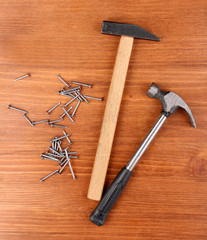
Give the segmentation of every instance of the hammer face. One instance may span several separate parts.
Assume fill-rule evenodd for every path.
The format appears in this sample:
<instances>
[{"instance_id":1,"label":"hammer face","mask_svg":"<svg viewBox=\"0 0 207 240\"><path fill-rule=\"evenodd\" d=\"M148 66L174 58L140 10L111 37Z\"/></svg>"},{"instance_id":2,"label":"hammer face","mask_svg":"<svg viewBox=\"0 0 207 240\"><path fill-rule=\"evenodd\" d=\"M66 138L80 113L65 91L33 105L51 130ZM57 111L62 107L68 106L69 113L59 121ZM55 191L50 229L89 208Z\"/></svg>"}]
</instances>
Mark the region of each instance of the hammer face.
<instances>
[{"instance_id":1,"label":"hammer face","mask_svg":"<svg viewBox=\"0 0 207 240\"><path fill-rule=\"evenodd\" d=\"M107 21L103 21L101 32L106 34L117 35L122 36L122 35L131 37L136 38L149 40L160 41L160 38L159 38L152 34L140 27L136 25L120 23L113 22Z\"/></svg>"}]
</instances>

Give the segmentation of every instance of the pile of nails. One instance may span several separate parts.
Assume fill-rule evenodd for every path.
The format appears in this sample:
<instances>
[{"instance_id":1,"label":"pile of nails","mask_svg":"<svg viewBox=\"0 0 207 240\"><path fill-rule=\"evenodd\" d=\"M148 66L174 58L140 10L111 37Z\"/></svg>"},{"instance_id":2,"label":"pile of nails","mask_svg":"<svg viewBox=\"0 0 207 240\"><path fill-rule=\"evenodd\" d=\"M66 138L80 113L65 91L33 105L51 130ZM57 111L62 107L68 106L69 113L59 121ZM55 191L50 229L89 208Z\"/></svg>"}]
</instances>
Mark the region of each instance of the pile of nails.
<instances>
[{"instance_id":1,"label":"pile of nails","mask_svg":"<svg viewBox=\"0 0 207 240\"><path fill-rule=\"evenodd\" d=\"M75 87L71 87L58 73L57 77L66 85L67 89L62 88L58 93L59 94L71 98L69 101L62 106L63 113L59 119L50 121L49 119L39 120L41 121L32 121L27 117L28 112L19 108L9 105L8 104L8 108L16 110L22 112L24 117L28 122L31 126L35 127L35 125L41 123L46 122L52 127L68 128L66 126L54 124L64 120L64 115L68 117L72 123L75 123L74 117L81 102L85 102L87 103L90 101L87 99L92 99L97 100L102 102L103 98L99 98L86 95L83 95L81 92L82 87L92 88L92 84L87 84L79 82L71 81L71 84L77 85ZM48 149L47 153L42 153L41 155L42 159L52 160L57 162L61 168L56 170L40 180L42 182L48 178L56 173L61 174L67 165L69 165L71 173L72 173L73 179L76 179L70 161L73 158L77 158L76 152L71 152L69 146L62 150L62 140L66 138L70 145L71 143L69 138L70 134L67 134L63 129L63 137L56 137L51 140L51 145ZM45 113L49 114L58 107L61 103L59 102L48 110ZM25 78L32 76L29 73L25 75L14 80L15 81L21 80ZM72 106L68 107L76 99L77 103L74 108ZM69 112L73 109L71 113Z\"/></svg>"},{"instance_id":2,"label":"pile of nails","mask_svg":"<svg viewBox=\"0 0 207 240\"><path fill-rule=\"evenodd\" d=\"M13 107L15 106L8 105L8 108L20 111L24 113L24 118L28 121L31 126L35 127L35 125L41 123L46 122L52 127L68 128L67 127L67 126L55 124L56 123L62 121L66 115L70 120L73 123L75 123L74 117L77 112L79 106L81 102L85 102L87 103L90 101L87 99L92 99L97 100L102 102L103 98L99 98L86 95L83 95L81 92L82 86L90 88L92 87L92 85L73 81L71 81L71 84L78 85L78 87L75 87L71 88L69 84L58 74L58 78L65 84L68 89L61 88L63 89L58 92L58 94L71 98L70 100L61 107L63 111L63 113L60 117L60 119L50 121L49 119L46 119L38 121L31 121L26 114L28 114L28 112L19 108ZM62 104L59 102L54 106L45 112L49 114L59 106ZM74 110L72 106L67 109L66 109L74 100L77 100L77 103L74 108ZM15 81L23 79L27 77L30 77L30 74L28 74L14 80ZM69 112L72 111L71 113Z\"/></svg>"},{"instance_id":3,"label":"pile of nails","mask_svg":"<svg viewBox=\"0 0 207 240\"><path fill-rule=\"evenodd\" d=\"M42 182L56 173L61 174L67 165L69 166L73 179L76 179L74 172L72 168L70 160L78 157L76 152L71 151L69 146L65 147L67 148L62 149L62 146L61 146L64 139L67 139L68 143L71 144L72 144L71 140L69 138L70 134L67 134L63 129L63 133L64 135L60 137L56 137L51 139L51 146L48 147L48 151L46 153L42 153L41 155L42 159L50 160L55 161L58 163L61 168L62 169L58 169L46 176L39 180Z\"/></svg>"}]
</instances>

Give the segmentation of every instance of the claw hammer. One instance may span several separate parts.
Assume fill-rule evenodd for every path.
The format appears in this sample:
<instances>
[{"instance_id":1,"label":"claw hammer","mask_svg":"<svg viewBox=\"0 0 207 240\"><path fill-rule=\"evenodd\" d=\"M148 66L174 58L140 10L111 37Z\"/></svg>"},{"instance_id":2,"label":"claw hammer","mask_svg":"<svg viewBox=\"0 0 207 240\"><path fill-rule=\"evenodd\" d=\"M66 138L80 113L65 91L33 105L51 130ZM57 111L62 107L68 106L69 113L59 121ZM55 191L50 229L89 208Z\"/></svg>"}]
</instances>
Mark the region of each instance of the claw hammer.
<instances>
[{"instance_id":1,"label":"claw hammer","mask_svg":"<svg viewBox=\"0 0 207 240\"><path fill-rule=\"evenodd\" d=\"M102 28L101 32L106 34L117 35L121 36L117 54L113 73L112 77L105 110L100 136L97 149L92 173L87 197L90 199L99 201L101 198L108 166L111 151L119 112L122 97L131 53L132 49L133 43L134 38L150 40L159 41L161 40L159 38L140 27L136 25L120 23L105 21L103 21Z\"/></svg>"},{"instance_id":2,"label":"claw hammer","mask_svg":"<svg viewBox=\"0 0 207 240\"><path fill-rule=\"evenodd\" d=\"M113 181L108 190L106 191L101 200L93 212L90 217L91 222L99 226L103 225L111 209L115 203L125 187L130 178L130 177L135 166L159 130L168 117L174 113L178 108L183 108L187 113L190 119L191 125L196 128L196 124L192 113L190 109L183 99L175 93L170 91L171 92L166 92L161 90L154 82L152 84L147 92L148 97L156 98L160 100L162 104L162 109L161 114L157 121L145 138L131 159L121 170Z\"/></svg>"}]
</instances>

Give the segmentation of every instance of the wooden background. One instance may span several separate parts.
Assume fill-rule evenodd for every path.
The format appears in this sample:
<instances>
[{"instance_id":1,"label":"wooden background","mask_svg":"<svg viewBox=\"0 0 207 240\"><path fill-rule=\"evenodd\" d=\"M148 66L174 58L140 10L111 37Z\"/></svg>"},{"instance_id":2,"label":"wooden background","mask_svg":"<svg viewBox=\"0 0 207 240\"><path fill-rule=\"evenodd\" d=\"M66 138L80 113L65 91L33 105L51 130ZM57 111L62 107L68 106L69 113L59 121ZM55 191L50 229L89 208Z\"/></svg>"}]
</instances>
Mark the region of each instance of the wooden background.
<instances>
[{"instance_id":1,"label":"wooden background","mask_svg":"<svg viewBox=\"0 0 207 240\"><path fill-rule=\"evenodd\" d=\"M207 0L113 0L63 1L53 0L34 1L0 0L0 151L0 240L7 240L93 239L184 240L207 240L207 105L206 95L207 87ZM89 222L89 217L98 202L87 199L87 193L115 58L119 40L117 36L102 35L100 31L103 20L108 20L136 24L162 38L161 43L141 40L135 40L115 136L106 182L106 188L122 167L131 157L158 117L161 108L160 101L146 97L146 92L152 82L156 82L162 89L175 91L187 102L193 113L197 124L197 129L192 128L186 113L180 109L167 121L136 167L130 182L111 212L104 226L98 227ZM88 104L81 104L76 117L76 125L64 120L73 141L72 150L78 152L79 158L71 161L78 180L73 180L68 168L61 176L53 176L42 184L39 179L58 168L56 162L41 160L40 154L46 151L52 137L61 134L61 129L52 128L42 123L33 128L26 122L21 113L7 109L9 103L29 111L29 117L33 120L40 120L48 117L44 112L59 101L65 103L67 99L56 93L64 86L57 77L58 72L67 81L75 80L93 84L93 88L83 90L89 95L106 98L104 102L92 101ZM12 80L27 73L31 73L31 77L17 82ZM60 108L51 114L51 119L56 119L62 112Z\"/></svg>"}]
</instances>

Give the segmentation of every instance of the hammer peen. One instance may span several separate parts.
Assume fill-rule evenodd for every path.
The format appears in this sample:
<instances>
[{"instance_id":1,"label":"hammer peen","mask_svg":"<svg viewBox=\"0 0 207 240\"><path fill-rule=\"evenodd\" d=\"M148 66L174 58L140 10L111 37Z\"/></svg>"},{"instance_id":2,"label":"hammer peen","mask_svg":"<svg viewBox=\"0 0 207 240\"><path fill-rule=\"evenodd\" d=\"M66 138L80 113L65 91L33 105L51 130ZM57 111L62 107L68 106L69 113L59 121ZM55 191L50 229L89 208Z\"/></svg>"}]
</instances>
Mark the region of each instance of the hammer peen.
<instances>
[{"instance_id":1,"label":"hammer peen","mask_svg":"<svg viewBox=\"0 0 207 240\"><path fill-rule=\"evenodd\" d=\"M170 92L161 91L158 86L154 82L148 90L147 95L152 98L156 98L160 100L162 104L162 108L161 115L151 130L141 144L129 162L121 170L113 181L109 188L106 192L98 205L91 215L90 218L91 222L99 226L103 225L108 214L121 193L126 185L130 177L135 166L161 127L167 118L171 115L180 107L184 109L187 113L190 119L191 125L196 128L195 120L194 119L191 110L181 97L180 97L175 93L170 91Z\"/></svg>"},{"instance_id":2,"label":"hammer peen","mask_svg":"<svg viewBox=\"0 0 207 240\"><path fill-rule=\"evenodd\" d=\"M114 135L117 122L119 110L123 93L126 77L128 67L133 44L134 37L135 38L150 40L159 41L161 40L159 38L140 27L136 25L127 24L105 21L103 21L102 29L102 33L121 36L117 54L112 77L107 101L103 120L102 125L100 136L97 149L90 183L87 197L91 199L99 201L101 197L104 185L107 170L111 151L113 142Z\"/></svg>"}]
</instances>

